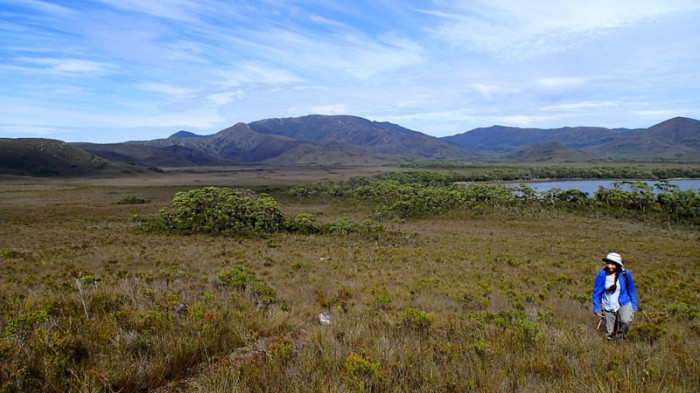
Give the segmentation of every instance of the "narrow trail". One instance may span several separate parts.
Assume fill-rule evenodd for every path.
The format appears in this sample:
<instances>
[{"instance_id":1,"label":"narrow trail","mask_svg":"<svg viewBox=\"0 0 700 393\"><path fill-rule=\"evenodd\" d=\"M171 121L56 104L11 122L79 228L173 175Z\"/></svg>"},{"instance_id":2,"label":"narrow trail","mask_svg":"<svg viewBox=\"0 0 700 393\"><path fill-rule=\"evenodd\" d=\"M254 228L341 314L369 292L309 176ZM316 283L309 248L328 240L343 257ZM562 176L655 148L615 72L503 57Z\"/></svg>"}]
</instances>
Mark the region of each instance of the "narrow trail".
<instances>
[{"instance_id":1,"label":"narrow trail","mask_svg":"<svg viewBox=\"0 0 700 393\"><path fill-rule=\"evenodd\" d=\"M193 381L203 376L214 372L223 367L227 367L236 368L260 358L267 356L267 348L270 343L275 341L276 337L267 337L256 340L253 344L235 349L234 351L227 355L222 356L207 363L196 365L187 370L186 377L170 382L150 391L153 393L180 393L189 392Z\"/></svg>"}]
</instances>

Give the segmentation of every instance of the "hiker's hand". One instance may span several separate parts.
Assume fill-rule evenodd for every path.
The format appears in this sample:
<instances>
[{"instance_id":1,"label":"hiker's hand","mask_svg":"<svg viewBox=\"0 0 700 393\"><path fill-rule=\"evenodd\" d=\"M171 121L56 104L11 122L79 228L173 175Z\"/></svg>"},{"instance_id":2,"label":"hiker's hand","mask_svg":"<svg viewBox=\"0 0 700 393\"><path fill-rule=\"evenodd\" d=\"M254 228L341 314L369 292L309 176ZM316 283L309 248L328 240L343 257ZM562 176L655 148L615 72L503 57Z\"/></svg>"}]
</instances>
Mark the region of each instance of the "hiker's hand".
<instances>
[{"instance_id":1,"label":"hiker's hand","mask_svg":"<svg viewBox=\"0 0 700 393\"><path fill-rule=\"evenodd\" d=\"M596 314L598 317L602 317L602 312L600 312Z\"/></svg>"}]
</instances>

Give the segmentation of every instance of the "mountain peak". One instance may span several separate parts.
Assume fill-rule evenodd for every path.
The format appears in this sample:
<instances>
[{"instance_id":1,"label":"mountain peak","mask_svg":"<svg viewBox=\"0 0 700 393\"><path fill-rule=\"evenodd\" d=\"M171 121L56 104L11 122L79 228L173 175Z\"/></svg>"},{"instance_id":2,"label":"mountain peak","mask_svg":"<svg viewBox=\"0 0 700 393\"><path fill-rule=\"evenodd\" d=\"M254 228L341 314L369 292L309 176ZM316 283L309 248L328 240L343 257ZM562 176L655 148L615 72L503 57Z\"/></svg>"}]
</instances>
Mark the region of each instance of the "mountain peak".
<instances>
[{"instance_id":1,"label":"mountain peak","mask_svg":"<svg viewBox=\"0 0 700 393\"><path fill-rule=\"evenodd\" d=\"M189 138L205 138L206 136L199 135L188 131L182 130L179 131L169 136L168 139Z\"/></svg>"}]
</instances>

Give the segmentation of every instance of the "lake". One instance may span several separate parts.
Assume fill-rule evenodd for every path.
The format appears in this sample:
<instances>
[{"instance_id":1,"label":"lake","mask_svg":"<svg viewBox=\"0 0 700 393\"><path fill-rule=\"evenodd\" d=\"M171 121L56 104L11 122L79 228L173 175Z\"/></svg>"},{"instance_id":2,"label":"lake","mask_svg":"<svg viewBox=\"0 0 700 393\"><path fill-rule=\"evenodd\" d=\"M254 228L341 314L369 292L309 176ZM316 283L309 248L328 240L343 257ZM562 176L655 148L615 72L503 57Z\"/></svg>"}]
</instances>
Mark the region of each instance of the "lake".
<instances>
[{"instance_id":1,"label":"lake","mask_svg":"<svg viewBox=\"0 0 700 393\"><path fill-rule=\"evenodd\" d=\"M556 188L563 190L572 189L576 189L585 192L590 196L594 195L600 186L610 189L613 188L613 183L623 180L603 179L595 179L593 180L561 180L553 181L505 183L506 186L516 187L523 183L533 188L538 192L544 192ZM682 190L687 190L691 189L696 190L700 190L700 179L680 179L678 180L670 180L669 184L676 185ZM652 186L657 182L653 180L641 180ZM635 182L640 180L631 180Z\"/></svg>"}]
</instances>

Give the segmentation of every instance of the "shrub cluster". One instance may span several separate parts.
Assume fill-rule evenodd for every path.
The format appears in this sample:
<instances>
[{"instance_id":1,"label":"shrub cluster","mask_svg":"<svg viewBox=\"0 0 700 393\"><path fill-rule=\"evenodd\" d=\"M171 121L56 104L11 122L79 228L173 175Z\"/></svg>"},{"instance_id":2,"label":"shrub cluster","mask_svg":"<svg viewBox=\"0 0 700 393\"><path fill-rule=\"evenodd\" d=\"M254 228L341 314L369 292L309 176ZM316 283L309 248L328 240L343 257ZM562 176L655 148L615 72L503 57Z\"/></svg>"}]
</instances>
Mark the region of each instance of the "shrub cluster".
<instances>
[{"instance_id":1,"label":"shrub cluster","mask_svg":"<svg viewBox=\"0 0 700 393\"><path fill-rule=\"evenodd\" d=\"M134 196L130 195L129 196L125 196L120 199L116 202L114 203L119 204L124 204L128 205L135 204L145 204L150 202L150 200L146 198L138 196Z\"/></svg>"},{"instance_id":2,"label":"shrub cluster","mask_svg":"<svg viewBox=\"0 0 700 393\"><path fill-rule=\"evenodd\" d=\"M666 167L652 168L636 167L602 166L579 167L567 166L532 166L528 167L518 166L480 166L467 163L430 161L432 162L414 162L402 164L404 167L417 168L423 169L408 172L431 172L425 169L451 169L457 181L507 181L549 179L651 179L656 180L672 178L700 178L700 169L696 167Z\"/></svg>"},{"instance_id":3,"label":"shrub cluster","mask_svg":"<svg viewBox=\"0 0 700 393\"><path fill-rule=\"evenodd\" d=\"M240 191L229 188L205 187L176 193L169 207L164 208L160 211L161 221L164 228L170 232L182 234L248 235L272 233L280 230L283 226L284 216L278 208L274 199L266 195L255 196L247 195Z\"/></svg>"},{"instance_id":4,"label":"shrub cluster","mask_svg":"<svg viewBox=\"0 0 700 393\"><path fill-rule=\"evenodd\" d=\"M375 213L378 217L404 219L438 215L456 211L480 212L485 209L523 207L549 208L556 207L584 210L603 210L611 212L639 212L656 214L667 221L700 224L700 192L692 190L682 191L665 180L660 180L653 187L644 182L636 181L615 182L612 189L601 187L592 198L582 191L574 189L554 189L539 193L525 184L515 188L497 184L471 183L458 183L463 177L453 172L412 171L385 174L371 178L354 178L346 182L335 185L327 181L306 186L297 186L290 189L289 194L296 197L326 196L356 198L369 201L376 206Z\"/></svg>"},{"instance_id":5,"label":"shrub cluster","mask_svg":"<svg viewBox=\"0 0 700 393\"><path fill-rule=\"evenodd\" d=\"M198 234L208 234L226 236L238 236L242 237L259 236L280 232L308 234L344 234L355 233L366 234L384 231L381 224L372 220L366 220L360 223L344 218L323 225L318 223L314 215L309 213L301 213L293 217L286 217L277 206L277 200L266 194L247 193L229 188L207 187L177 193L169 206L161 209L159 219L149 223L148 228L152 230L162 230L166 232L185 235Z\"/></svg>"}]
</instances>

